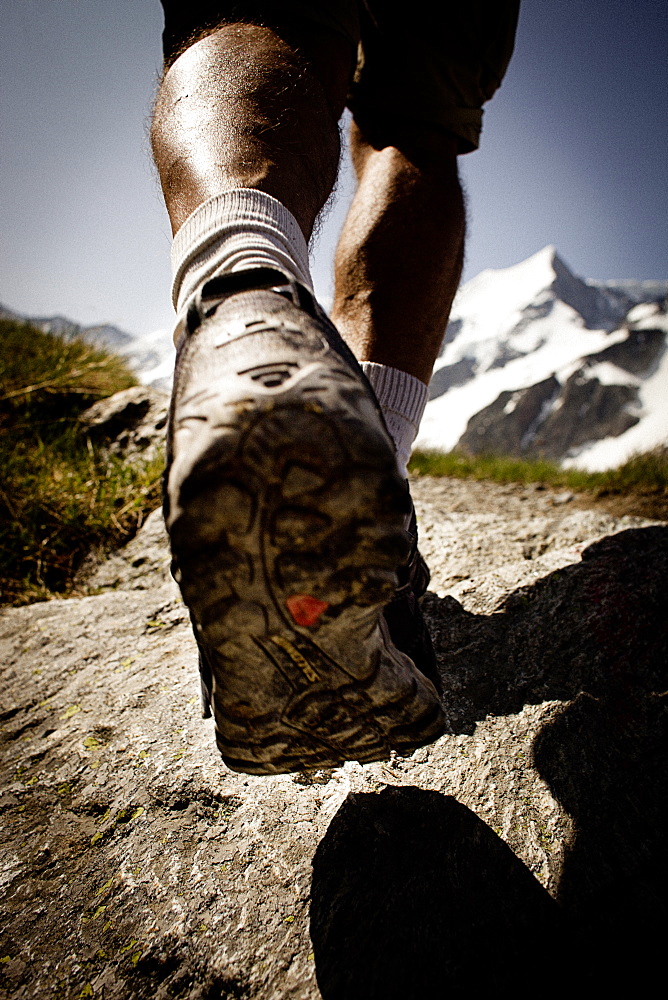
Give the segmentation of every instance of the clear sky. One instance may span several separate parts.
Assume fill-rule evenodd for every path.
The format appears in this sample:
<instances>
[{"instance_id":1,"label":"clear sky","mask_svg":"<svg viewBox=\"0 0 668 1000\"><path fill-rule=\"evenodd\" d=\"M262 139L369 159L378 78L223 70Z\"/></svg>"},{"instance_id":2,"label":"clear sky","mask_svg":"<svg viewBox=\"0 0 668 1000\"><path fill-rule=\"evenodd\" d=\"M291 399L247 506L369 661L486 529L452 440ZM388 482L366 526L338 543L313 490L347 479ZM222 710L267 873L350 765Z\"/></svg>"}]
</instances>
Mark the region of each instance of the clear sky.
<instances>
[{"instance_id":1,"label":"clear sky","mask_svg":"<svg viewBox=\"0 0 668 1000\"><path fill-rule=\"evenodd\" d=\"M160 67L161 6L156 0L1 0L0 75L1 106L0 137L0 302L28 315L61 314L84 324L110 322L139 335L170 324L169 277L170 230L148 152L147 125ZM514 58L503 86L487 109L481 150L460 160L469 201L470 227L465 278L487 267L511 266L551 242L577 274L596 278L668 278L668 4L663 0L524 0ZM315 248L313 266L317 291L326 300L330 294L333 246L354 186L349 168L344 165L335 199Z\"/></svg>"}]
</instances>

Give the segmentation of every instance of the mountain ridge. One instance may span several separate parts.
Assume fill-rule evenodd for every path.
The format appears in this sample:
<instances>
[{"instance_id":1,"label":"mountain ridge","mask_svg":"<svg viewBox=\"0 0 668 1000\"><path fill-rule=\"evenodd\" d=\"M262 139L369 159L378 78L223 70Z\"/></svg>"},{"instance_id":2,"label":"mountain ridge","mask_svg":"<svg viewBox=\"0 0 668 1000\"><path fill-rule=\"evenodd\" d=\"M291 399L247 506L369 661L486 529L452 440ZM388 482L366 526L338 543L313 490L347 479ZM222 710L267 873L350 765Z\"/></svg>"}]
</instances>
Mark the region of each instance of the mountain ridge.
<instances>
[{"instance_id":1,"label":"mountain ridge","mask_svg":"<svg viewBox=\"0 0 668 1000\"><path fill-rule=\"evenodd\" d=\"M483 271L459 290L432 380L429 400L416 446L445 452L455 448L474 453L492 451L525 457L545 457L594 471L620 464L634 453L662 445L668 437L668 423L661 400L668 386L668 359L666 352L668 282L588 282L574 275L551 245L524 261L508 269Z\"/></svg>"}]
</instances>

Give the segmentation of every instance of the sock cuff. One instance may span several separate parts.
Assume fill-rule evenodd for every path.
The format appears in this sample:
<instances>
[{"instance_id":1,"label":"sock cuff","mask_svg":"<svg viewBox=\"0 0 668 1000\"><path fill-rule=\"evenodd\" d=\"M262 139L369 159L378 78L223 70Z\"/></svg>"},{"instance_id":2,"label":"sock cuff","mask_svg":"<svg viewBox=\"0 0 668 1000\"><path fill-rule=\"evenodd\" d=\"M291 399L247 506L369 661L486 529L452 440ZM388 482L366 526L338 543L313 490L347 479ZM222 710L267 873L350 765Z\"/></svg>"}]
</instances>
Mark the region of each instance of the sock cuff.
<instances>
[{"instance_id":1,"label":"sock cuff","mask_svg":"<svg viewBox=\"0 0 668 1000\"><path fill-rule=\"evenodd\" d=\"M400 370L384 365L372 362L362 361L361 367L369 381L383 410L396 413L413 425L417 434L428 398L428 387L418 378Z\"/></svg>"},{"instance_id":2,"label":"sock cuff","mask_svg":"<svg viewBox=\"0 0 668 1000\"><path fill-rule=\"evenodd\" d=\"M279 200L264 192L254 189L239 188L213 197L200 205L186 220L175 235L171 251L172 273L172 301L177 310L187 300L198 285L212 276L218 266L221 246L225 244L226 270L235 270L235 255L241 268L267 265L266 245L270 244L272 258L294 277L312 289L309 265L307 242L294 216ZM249 233L258 236L257 261L249 251Z\"/></svg>"}]
</instances>

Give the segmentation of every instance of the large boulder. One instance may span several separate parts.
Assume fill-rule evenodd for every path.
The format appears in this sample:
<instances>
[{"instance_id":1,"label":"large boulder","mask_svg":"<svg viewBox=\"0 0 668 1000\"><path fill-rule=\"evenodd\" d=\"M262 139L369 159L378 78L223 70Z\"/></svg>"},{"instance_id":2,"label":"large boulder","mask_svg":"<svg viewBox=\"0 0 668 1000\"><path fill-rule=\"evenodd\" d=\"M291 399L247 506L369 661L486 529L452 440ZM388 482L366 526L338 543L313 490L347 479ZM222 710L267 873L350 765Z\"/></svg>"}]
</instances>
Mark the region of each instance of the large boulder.
<instances>
[{"instance_id":1,"label":"large boulder","mask_svg":"<svg viewBox=\"0 0 668 1000\"><path fill-rule=\"evenodd\" d=\"M79 416L80 429L93 440L107 448L109 452L130 460L138 456L145 460L153 459L163 447L168 415L169 395L150 386L133 386L95 403Z\"/></svg>"}]
</instances>

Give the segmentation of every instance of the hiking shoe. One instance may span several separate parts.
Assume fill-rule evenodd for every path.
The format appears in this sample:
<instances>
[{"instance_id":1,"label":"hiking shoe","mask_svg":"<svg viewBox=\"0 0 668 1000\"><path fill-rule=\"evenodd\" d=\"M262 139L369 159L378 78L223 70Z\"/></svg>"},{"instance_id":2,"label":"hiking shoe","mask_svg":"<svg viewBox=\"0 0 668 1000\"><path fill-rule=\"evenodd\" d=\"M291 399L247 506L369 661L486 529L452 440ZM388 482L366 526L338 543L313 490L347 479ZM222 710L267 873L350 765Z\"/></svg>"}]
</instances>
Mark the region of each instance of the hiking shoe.
<instances>
[{"instance_id":1,"label":"hiking shoe","mask_svg":"<svg viewBox=\"0 0 668 1000\"><path fill-rule=\"evenodd\" d=\"M422 613L419 600L426 592L430 579L430 571L418 548L418 534L415 510L409 493L411 511L407 530L411 545L408 560L398 571L398 585L392 598L382 611L394 645L409 657L420 672L430 679L438 693L442 695L442 685L431 637Z\"/></svg>"},{"instance_id":2,"label":"hiking shoe","mask_svg":"<svg viewBox=\"0 0 668 1000\"><path fill-rule=\"evenodd\" d=\"M375 397L348 348L307 291L271 268L217 277L206 284L188 313L187 330L178 347L169 431L165 494L165 517L172 545L173 571L191 615L199 649L204 692L213 709L217 744L225 763L235 771L263 774L336 766L349 759L365 762L387 758L393 750L404 754L441 736L445 722L435 686L393 642L382 610L395 595L399 573L409 554L410 540L404 526L409 501Z\"/></svg>"}]
</instances>

